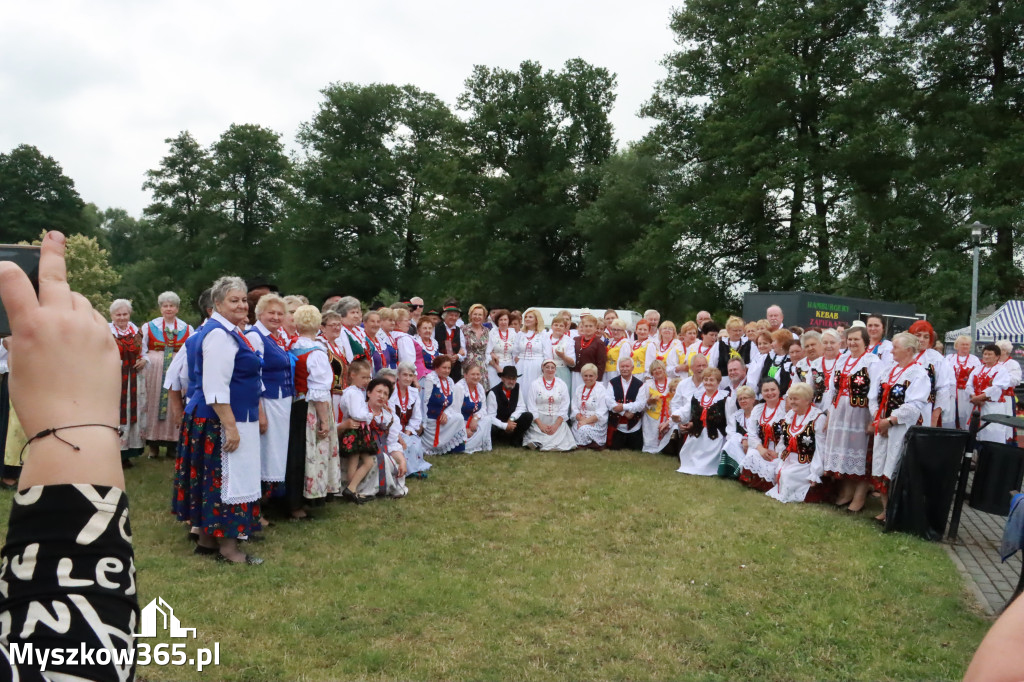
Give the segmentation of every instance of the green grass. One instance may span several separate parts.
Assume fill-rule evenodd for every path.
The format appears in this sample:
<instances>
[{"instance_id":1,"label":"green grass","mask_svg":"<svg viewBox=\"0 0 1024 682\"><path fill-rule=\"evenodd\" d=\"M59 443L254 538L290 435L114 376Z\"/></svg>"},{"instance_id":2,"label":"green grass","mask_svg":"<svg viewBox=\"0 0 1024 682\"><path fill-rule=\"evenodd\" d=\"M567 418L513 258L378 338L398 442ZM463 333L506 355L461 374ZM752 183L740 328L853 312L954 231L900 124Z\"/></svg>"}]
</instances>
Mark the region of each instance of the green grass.
<instances>
[{"instance_id":1,"label":"green grass","mask_svg":"<svg viewBox=\"0 0 1024 682\"><path fill-rule=\"evenodd\" d=\"M436 457L428 481L410 481L410 497L361 506L330 504L313 524L277 523L251 551L267 559L261 568L231 567L192 555L184 530L168 515L172 462L144 461L128 473L140 603L161 595L199 636L188 648L220 642L221 667L200 674L172 667L140 669L142 679L307 680L346 679L490 679L911 680L960 678L989 624L977 611L942 547L907 536L881 533L866 514L858 519L822 506L782 505L733 482L677 475L673 459L637 453L539 454L507 450L485 455Z\"/></svg>"}]
</instances>

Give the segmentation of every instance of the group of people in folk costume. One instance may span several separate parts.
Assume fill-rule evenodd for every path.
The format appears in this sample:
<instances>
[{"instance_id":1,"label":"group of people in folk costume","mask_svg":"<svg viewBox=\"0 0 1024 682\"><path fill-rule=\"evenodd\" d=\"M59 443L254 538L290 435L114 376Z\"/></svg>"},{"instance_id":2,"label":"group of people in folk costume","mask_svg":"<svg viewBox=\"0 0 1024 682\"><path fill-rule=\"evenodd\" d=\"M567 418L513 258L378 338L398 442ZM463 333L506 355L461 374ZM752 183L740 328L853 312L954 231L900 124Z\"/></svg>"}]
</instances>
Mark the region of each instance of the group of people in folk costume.
<instances>
[{"instance_id":1,"label":"group of people in folk costume","mask_svg":"<svg viewBox=\"0 0 1024 682\"><path fill-rule=\"evenodd\" d=\"M426 478L432 455L483 452L502 445L549 451L631 449L678 456L678 473L734 478L783 502L830 500L856 513L874 487L884 500L898 465L903 434L915 423L966 429L972 411L1010 413L1021 370L1006 344L986 346L980 359L970 354L970 339L961 338L948 358L937 352L934 329L922 320L891 340L884 338L884 320L874 316L845 330L785 328L781 308L770 306L763 321L730 317L721 328L705 311L678 328L651 309L631 328L610 309L601 317L584 312L576 323L565 310L547 321L537 308L519 312L473 305L464 313L452 299L439 311L425 311L417 298L366 312L354 297L333 297L318 309L301 296L280 296L266 287L249 289L239 278L221 278L200 299L205 322L196 330L178 318L179 297L168 291L159 297L161 316L139 328L131 322L131 303L120 299L111 306L111 329L122 355L122 450L126 467L148 442L151 458L166 444L176 457L174 513L193 530L199 554L215 554L229 561L258 562L238 549L237 540L257 536L267 523L261 510L276 504L286 519L312 519L312 508L334 497L360 504L374 497L400 497L408 493L407 478ZM1012 438L1006 427L989 426L980 437L998 441Z\"/></svg>"}]
</instances>

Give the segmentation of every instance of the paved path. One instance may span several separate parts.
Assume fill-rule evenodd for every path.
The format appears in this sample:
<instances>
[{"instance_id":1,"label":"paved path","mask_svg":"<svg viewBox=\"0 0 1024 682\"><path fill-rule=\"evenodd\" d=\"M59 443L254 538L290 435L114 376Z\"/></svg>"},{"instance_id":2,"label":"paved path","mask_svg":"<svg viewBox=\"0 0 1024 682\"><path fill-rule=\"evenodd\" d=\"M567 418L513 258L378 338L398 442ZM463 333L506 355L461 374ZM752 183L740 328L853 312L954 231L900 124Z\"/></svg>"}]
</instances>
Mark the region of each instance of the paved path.
<instances>
[{"instance_id":1,"label":"paved path","mask_svg":"<svg viewBox=\"0 0 1024 682\"><path fill-rule=\"evenodd\" d=\"M978 511L964 503L957 542L945 543L947 551L981 606L987 614L994 616L1000 613L1015 589L1021 572L1021 553L1019 552L1004 563L1000 561L998 550L1007 518Z\"/></svg>"}]
</instances>

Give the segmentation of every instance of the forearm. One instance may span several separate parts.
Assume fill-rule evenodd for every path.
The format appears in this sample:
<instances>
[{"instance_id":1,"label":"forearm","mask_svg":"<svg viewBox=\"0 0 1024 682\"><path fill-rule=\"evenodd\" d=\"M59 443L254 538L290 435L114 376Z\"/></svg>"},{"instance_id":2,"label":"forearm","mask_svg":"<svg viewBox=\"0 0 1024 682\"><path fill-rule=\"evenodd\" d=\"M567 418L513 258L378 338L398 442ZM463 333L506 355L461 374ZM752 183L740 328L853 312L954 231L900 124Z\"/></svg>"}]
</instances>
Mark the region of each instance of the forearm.
<instances>
[{"instance_id":1,"label":"forearm","mask_svg":"<svg viewBox=\"0 0 1024 682\"><path fill-rule=\"evenodd\" d=\"M230 404L224 403L214 403L211 405L223 427L227 429L237 429L237 425Z\"/></svg>"}]
</instances>

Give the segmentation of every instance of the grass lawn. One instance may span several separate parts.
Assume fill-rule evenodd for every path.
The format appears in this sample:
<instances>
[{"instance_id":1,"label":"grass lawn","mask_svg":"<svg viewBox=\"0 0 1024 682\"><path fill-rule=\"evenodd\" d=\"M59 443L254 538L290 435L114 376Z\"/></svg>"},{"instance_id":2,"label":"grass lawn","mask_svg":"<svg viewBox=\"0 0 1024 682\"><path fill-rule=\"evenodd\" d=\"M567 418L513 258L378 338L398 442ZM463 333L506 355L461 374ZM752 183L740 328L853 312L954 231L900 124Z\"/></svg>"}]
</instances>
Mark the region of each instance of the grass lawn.
<instances>
[{"instance_id":1,"label":"grass lawn","mask_svg":"<svg viewBox=\"0 0 1024 682\"><path fill-rule=\"evenodd\" d=\"M363 505L330 504L309 524L277 523L251 551L267 559L261 568L230 566L192 555L184 530L168 515L172 462L143 460L128 473L140 603L162 595L185 626L199 629L188 649L220 643L221 666L200 673L176 667L140 667L139 678L151 680L506 679L910 680L959 679L989 624L975 610L955 568L941 547L909 536L881 534L866 513L857 519L823 506L783 505L732 482L679 475L669 457L636 453L541 454L506 450L484 455L434 457L429 481L411 481L409 498Z\"/></svg>"}]
</instances>

